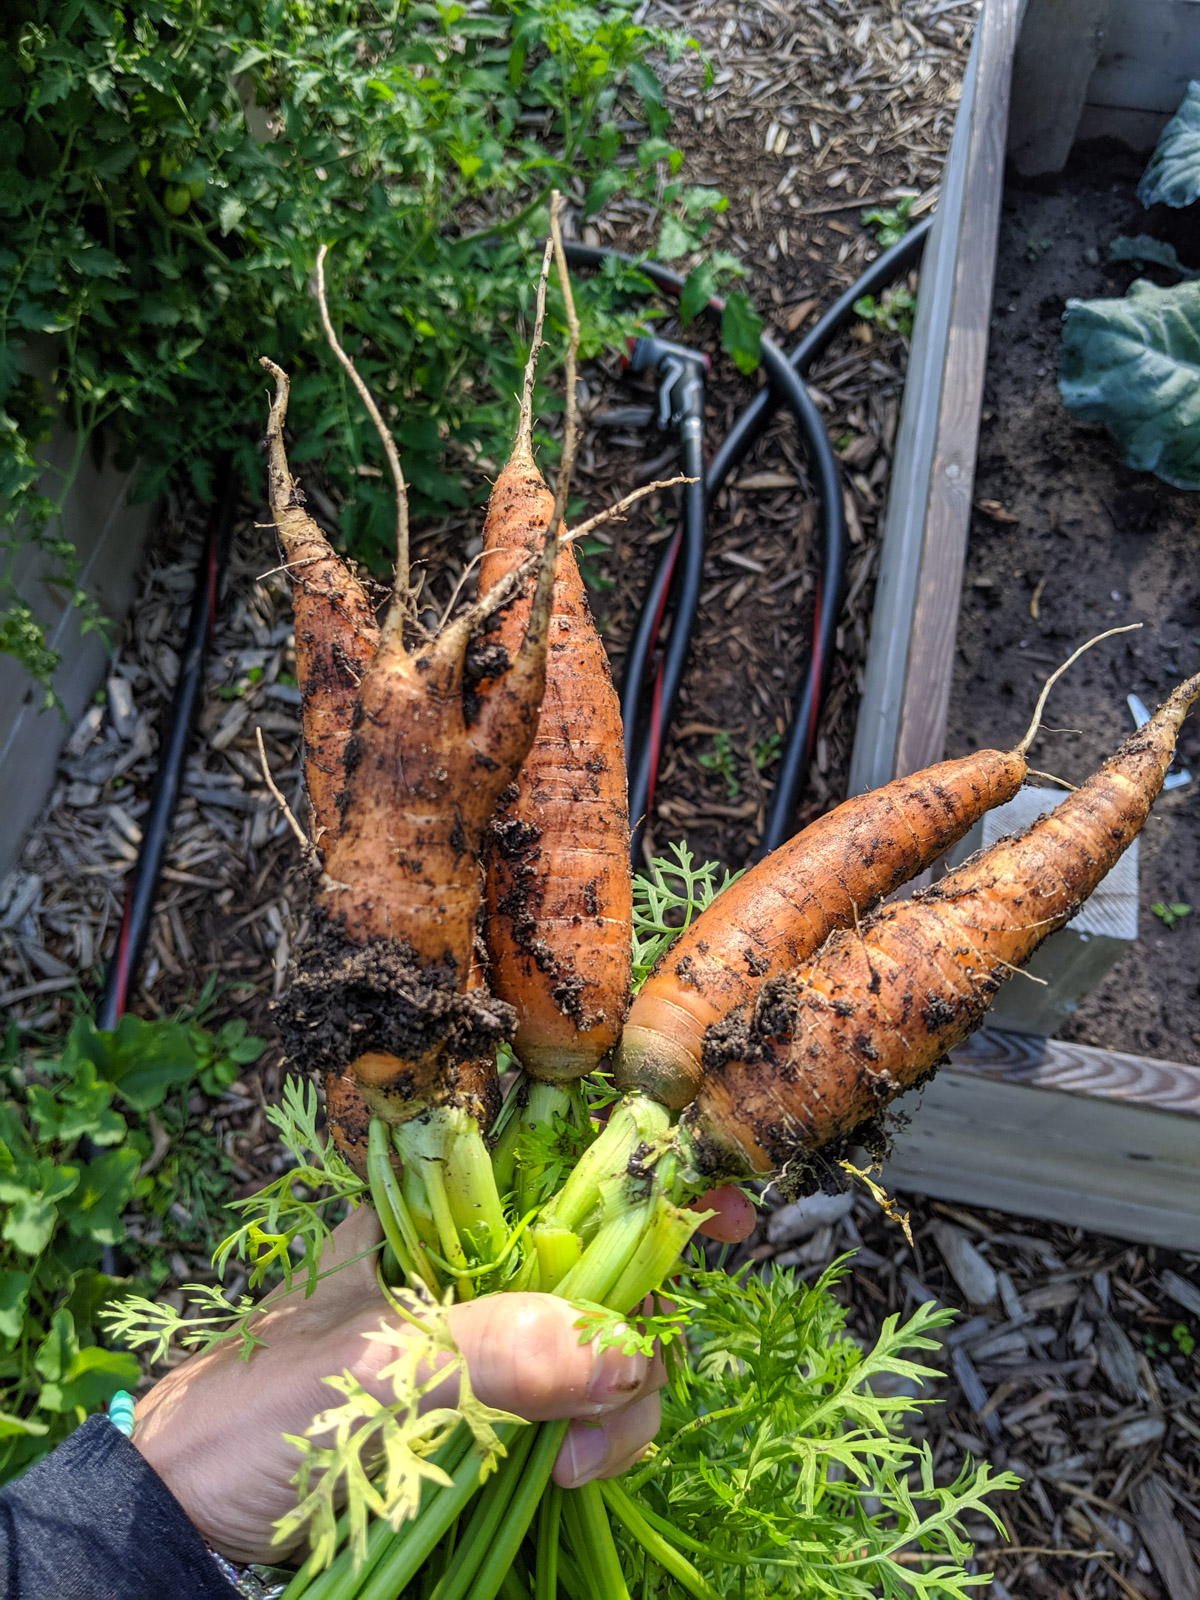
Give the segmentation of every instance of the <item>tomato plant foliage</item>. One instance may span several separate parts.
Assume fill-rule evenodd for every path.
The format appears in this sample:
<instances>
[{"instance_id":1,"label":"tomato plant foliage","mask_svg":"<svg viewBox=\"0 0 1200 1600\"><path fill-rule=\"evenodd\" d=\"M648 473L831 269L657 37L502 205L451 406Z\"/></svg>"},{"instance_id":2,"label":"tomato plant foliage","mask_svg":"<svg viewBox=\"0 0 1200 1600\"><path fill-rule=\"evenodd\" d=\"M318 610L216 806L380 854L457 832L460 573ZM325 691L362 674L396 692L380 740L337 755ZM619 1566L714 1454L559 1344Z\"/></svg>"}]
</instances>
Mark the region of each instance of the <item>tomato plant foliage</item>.
<instances>
[{"instance_id":1,"label":"tomato plant foliage","mask_svg":"<svg viewBox=\"0 0 1200 1600\"><path fill-rule=\"evenodd\" d=\"M255 429L266 413L258 354L269 354L295 373L296 465L318 461L343 503L341 535L361 558L385 560L393 516L379 445L327 356L308 282L319 242L329 242L332 311L372 389L386 396L419 507L465 505L463 462L503 450L524 353L525 317L534 291L533 251L553 186L573 194L587 217L618 196L658 219L673 256L699 246L723 197L684 183L654 60L687 49L687 40L634 22L631 0L395 0L364 5L345 0L14 0L0 26L0 499L6 500L9 561L22 538L40 534L69 578L71 548L52 544L56 495L39 493L36 449L54 405L66 411L81 453L103 422L125 462L143 464L139 493L149 497L183 476L207 495L215 457L229 449L255 481ZM48 685L54 664L38 622L8 584L0 641ZM614 269L584 287L585 356L616 335L624 274ZM30 377L26 346L53 335L51 383ZM758 338L754 325L726 331L738 346ZM740 269L725 256L716 274L726 280Z\"/></svg>"}]
</instances>

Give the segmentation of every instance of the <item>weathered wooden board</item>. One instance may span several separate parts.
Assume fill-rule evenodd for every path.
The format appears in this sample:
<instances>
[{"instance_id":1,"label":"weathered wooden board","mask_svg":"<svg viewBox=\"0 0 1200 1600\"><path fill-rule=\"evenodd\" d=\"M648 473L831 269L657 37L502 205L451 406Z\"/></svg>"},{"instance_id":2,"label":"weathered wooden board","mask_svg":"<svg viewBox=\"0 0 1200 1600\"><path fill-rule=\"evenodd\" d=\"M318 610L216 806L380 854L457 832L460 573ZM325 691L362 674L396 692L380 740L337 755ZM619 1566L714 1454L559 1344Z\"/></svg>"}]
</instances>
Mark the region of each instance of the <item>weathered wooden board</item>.
<instances>
[{"instance_id":1,"label":"weathered wooden board","mask_svg":"<svg viewBox=\"0 0 1200 1600\"><path fill-rule=\"evenodd\" d=\"M1023 48L1016 54L1017 5L985 0L939 204L939 228L927 249L910 372L897 443L869 655L851 770L852 794L942 758L986 355L1007 115L1014 69L1023 75L1014 95L1014 137L1063 141L1078 110L1081 80L1101 26L1107 29L1088 83L1078 137L1140 127L1151 145L1200 68L1200 0L1028 0ZM1200 1248L1200 1069L1029 1037L982 1033L914 1101L913 1122L898 1142L887 1178L897 1186L1169 1245ZM1054 117L1040 117L1038 102L1061 98Z\"/></svg>"},{"instance_id":2,"label":"weathered wooden board","mask_svg":"<svg viewBox=\"0 0 1200 1600\"><path fill-rule=\"evenodd\" d=\"M1019 0L986 0L973 45L933 230L922 265L921 290L890 489L868 660L851 764L849 792L862 793L928 761L900 756L901 737L916 744L913 651L921 659L930 644L947 665L952 657L959 585L969 507L1003 172L1008 97ZM926 743L945 722L948 676L926 730ZM943 626L950 617L945 640L921 639L922 629ZM952 546L956 538L961 546L955 567ZM917 660L918 677L927 668Z\"/></svg>"},{"instance_id":3,"label":"weathered wooden board","mask_svg":"<svg viewBox=\"0 0 1200 1600\"><path fill-rule=\"evenodd\" d=\"M0 818L0 877L15 862L26 833L39 814L52 785L59 750L104 678L110 654L99 632L81 633L79 612L70 605L70 592L47 580L47 563L36 549L27 545L18 555L14 576L17 586L46 627L48 643L63 659L54 683L66 712L66 720L54 710L42 711L43 696L12 657L0 656ZM62 534L74 544L80 559L79 584L96 602L105 617L120 622L132 602L134 576L149 525L151 506L128 507L127 494L137 473L117 470L110 463L99 468L86 453L65 505ZM46 493L56 495L62 474L73 458L76 440L70 430L60 423L42 455L47 464ZM50 375L50 351L44 347L33 352L34 369L42 378Z\"/></svg>"},{"instance_id":4,"label":"weathered wooden board","mask_svg":"<svg viewBox=\"0 0 1200 1600\"><path fill-rule=\"evenodd\" d=\"M1008 140L1009 156L1017 170L1027 176L1062 171L1074 142L1094 71L1099 60L1115 0L1029 0L1021 22L1014 60Z\"/></svg>"},{"instance_id":5,"label":"weathered wooden board","mask_svg":"<svg viewBox=\"0 0 1200 1600\"><path fill-rule=\"evenodd\" d=\"M1200 1246L1200 1069L1021 1036L983 1033L943 1069L921 1093L885 1171L885 1181L896 1188L1042 1218L1174 1248Z\"/></svg>"},{"instance_id":6,"label":"weathered wooden board","mask_svg":"<svg viewBox=\"0 0 1200 1600\"><path fill-rule=\"evenodd\" d=\"M920 567L894 766L898 774L916 771L942 758L976 457L1003 184L1009 99L1020 0L986 0L980 23L979 66L965 181L966 200L963 212Z\"/></svg>"},{"instance_id":7,"label":"weathered wooden board","mask_svg":"<svg viewBox=\"0 0 1200 1600\"><path fill-rule=\"evenodd\" d=\"M1107 108L1158 113L1161 118L1175 113L1190 80L1200 75L1200 0L1121 0L1113 6L1099 60L1087 89L1087 124L1080 129L1080 137L1106 131L1102 112Z\"/></svg>"}]
</instances>

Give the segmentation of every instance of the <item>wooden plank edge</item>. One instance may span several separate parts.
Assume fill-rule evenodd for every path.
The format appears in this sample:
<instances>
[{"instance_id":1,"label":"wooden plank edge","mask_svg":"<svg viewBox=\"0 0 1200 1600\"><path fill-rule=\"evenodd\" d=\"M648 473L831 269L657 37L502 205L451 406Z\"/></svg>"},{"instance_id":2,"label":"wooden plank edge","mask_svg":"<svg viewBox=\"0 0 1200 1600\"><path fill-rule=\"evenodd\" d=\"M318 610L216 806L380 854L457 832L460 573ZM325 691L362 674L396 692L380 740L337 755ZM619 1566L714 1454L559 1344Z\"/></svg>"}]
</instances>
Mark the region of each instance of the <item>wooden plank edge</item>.
<instances>
[{"instance_id":1,"label":"wooden plank edge","mask_svg":"<svg viewBox=\"0 0 1200 1600\"><path fill-rule=\"evenodd\" d=\"M848 786L849 795L867 792L889 781L894 771L895 749L905 665L908 657L942 380L965 197L965 182L980 51L980 29L975 29L952 139L938 192L937 211L921 264L917 311L888 492L880 560L862 694L857 717Z\"/></svg>"},{"instance_id":2,"label":"wooden plank edge","mask_svg":"<svg viewBox=\"0 0 1200 1600\"><path fill-rule=\"evenodd\" d=\"M999 1081L1164 1112L1190 1118L1200 1118L1200 1067L1053 1039L984 1028L950 1053L951 1069Z\"/></svg>"},{"instance_id":3,"label":"wooden plank edge","mask_svg":"<svg viewBox=\"0 0 1200 1600\"><path fill-rule=\"evenodd\" d=\"M1019 10L1018 0L986 0L981 19L979 71L966 179L967 193L941 393L928 507L896 742L895 773L919 771L944 756L946 725L976 461L1004 178L1008 112Z\"/></svg>"},{"instance_id":4,"label":"wooden plank edge","mask_svg":"<svg viewBox=\"0 0 1200 1600\"><path fill-rule=\"evenodd\" d=\"M1155 1109L988 1078L946 1067L909 1104L898 1102L901 1121L882 1177L888 1187L979 1207L991 1208L1172 1248L1196 1248L1200 1237L1200 1148L1191 1119Z\"/></svg>"}]
</instances>

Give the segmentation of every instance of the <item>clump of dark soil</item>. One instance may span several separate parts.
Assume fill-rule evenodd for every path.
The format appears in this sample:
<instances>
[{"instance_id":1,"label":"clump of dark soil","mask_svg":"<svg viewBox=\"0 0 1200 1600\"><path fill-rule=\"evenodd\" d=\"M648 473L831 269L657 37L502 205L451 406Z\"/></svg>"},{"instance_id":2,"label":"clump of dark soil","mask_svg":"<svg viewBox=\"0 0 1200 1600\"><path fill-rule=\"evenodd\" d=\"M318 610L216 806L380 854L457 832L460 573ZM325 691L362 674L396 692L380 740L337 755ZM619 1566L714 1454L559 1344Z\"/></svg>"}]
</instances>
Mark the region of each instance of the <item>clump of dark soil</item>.
<instances>
[{"instance_id":1,"label":"clump of dark soil","mask_svg":"<svg viewBox=\"0 0 1200 1600\"><path fill-rule=\"evenodd\" d=\"M1160 206L1148 213L1135 200L1143 160L1107 142L1080 150L1060 178L1027 184L1011 179L1005 195L978 467L946 753L988 745L1006 749L1019 738L1042 682L1079 642L1107 628L1138 621L1142 631L1106 642L1085 656L1054 691L1031 763L1077 784L1133 730L1125 696L1134 691L1152 710L1200 660L1200 497L1123 466L1113 441L1101 427L1077 423L1062 405L1056 382L1066 300L1123 295L1136 274L1126 265L1106 265L1111 240L1143 232L1173 241L1186 266L1200 266L1197 222ZM1140 839L1139 939L1061 1032L1065 1038L1142 1055L1200 1064L1200 719L1194 715L1182 728L1178 760L1198 776L1192 784L1162 793ZM1170 929L1151 907L1176 901L1197 906Z\"/></svg>"}]
</instances>

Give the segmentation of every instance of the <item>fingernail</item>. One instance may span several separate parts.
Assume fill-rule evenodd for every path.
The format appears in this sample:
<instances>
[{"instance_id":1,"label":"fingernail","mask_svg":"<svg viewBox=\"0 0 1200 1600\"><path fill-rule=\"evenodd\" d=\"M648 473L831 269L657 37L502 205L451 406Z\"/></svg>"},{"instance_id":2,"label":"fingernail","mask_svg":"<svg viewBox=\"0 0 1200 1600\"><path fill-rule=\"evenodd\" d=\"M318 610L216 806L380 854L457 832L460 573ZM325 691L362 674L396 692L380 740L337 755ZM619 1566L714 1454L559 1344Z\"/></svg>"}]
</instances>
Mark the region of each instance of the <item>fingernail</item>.
<instances>
[{"instance_id":1,"label":"fingernail","mask_svg":"<svg viewBox=\"0 0 1200 1600\"><path fill-rule=\"evenodd\" d=\"M588 1390L588 1399L596 1405L610 1405L624 1401L643 1384L649 1369L649 1357L641 1352L621 1353L611 1346L595 1355L593 1362L593 1371Z\"/></svg>"},{"instance_id":2,"label":"fingernail","mask_svg":"<svg viewBox=\"0 0 1200 1600\"><path fill-rule=\"evenodd\" d=\"M562 1487L575 1487L594 1476L604 1464L607 1454L607 1440L604 1432L601 1428L572 1423L568 1429L564 1442L563 1449L569 1482Z\"/></svg>"}]
</instances>

